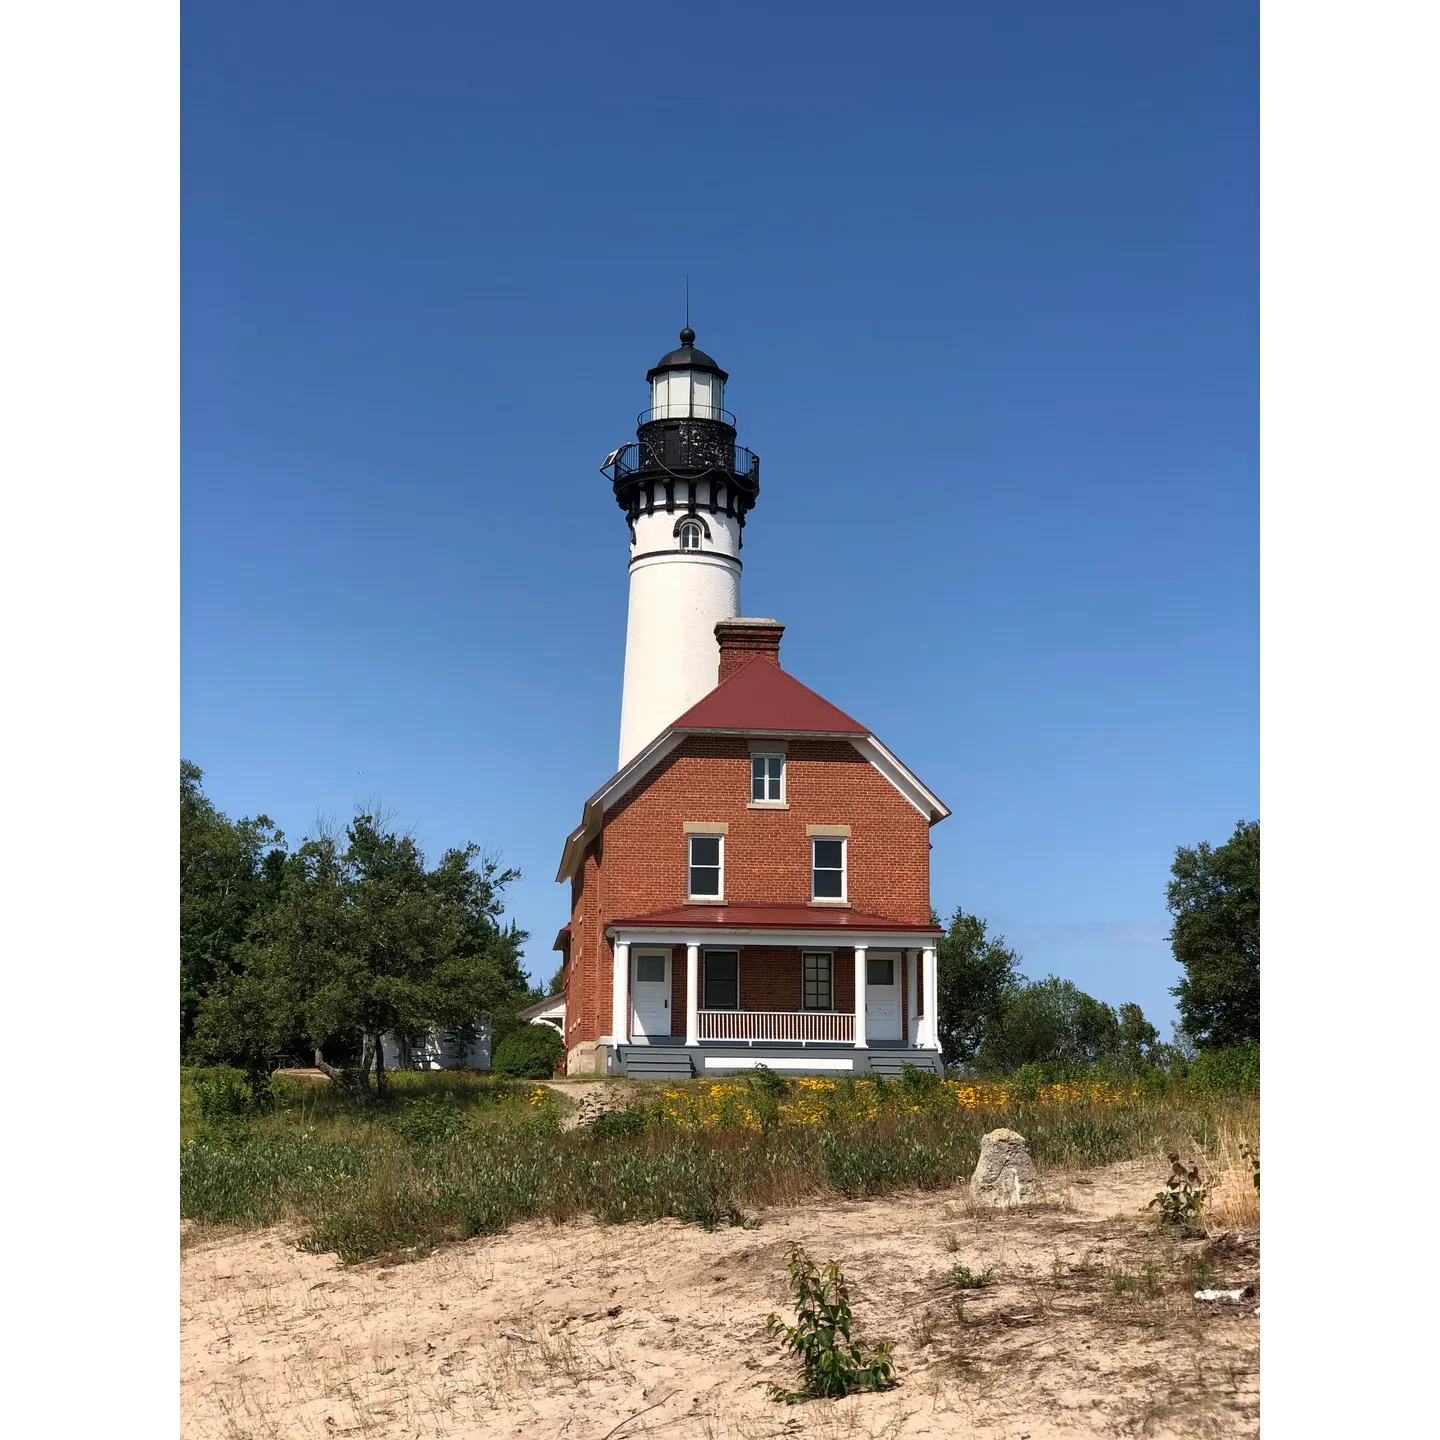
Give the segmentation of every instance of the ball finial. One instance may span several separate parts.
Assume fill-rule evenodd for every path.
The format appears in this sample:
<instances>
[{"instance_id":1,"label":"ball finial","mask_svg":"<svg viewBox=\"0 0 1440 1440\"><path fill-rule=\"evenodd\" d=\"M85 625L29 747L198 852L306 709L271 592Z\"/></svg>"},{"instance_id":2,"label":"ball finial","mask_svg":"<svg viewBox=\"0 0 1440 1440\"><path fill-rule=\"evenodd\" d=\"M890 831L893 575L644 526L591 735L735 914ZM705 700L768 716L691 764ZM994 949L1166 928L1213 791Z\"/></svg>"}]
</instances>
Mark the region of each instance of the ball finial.
<instances>
[{"instance_id":1,"label":"ball finial","mask_svg":"<svg viewBox=\"0 0 1440 1440\"><path fill-rule=\"evenodd\" d=\"M679 337L683 346L688 346L692 345L695 339L695 332L687 325L680 332Z\"/></svg>"}]
</instances>

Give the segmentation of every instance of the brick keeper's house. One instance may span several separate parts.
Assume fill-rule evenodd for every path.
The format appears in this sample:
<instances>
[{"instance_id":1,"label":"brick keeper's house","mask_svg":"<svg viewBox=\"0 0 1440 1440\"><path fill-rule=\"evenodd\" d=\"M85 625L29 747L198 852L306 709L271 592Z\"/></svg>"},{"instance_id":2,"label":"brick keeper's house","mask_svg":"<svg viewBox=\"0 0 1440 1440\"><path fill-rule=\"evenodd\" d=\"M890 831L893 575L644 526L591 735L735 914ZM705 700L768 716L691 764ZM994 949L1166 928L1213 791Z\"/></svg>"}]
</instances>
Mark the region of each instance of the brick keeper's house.
<instances>
[{"instance_id":1,"label":"brick keeper's house","mask_svg":"<svg viewBox=\"0 0 1440 1440\"><path fill-rule=\"evenodd\" d=\"M631 576L619 770L588 801L565 846L557 879L571 885L571 918L555 941L563 956L563 999L532 1008L564 1029L568 1072L677 1076L728 1072L760 1064L796 1073L897 1072L904 1062L939 1071L934 1014L937 928L930 921L928 829L950 811L875 735L780 668L780 623L739 617L740 550L745 520L759 493L759 458L737 445L734 419L723 405L726 375L684 329L681 343L649 372L652 406L641 415L636 441L611 454L604 468L630 528Z\"/></svg>"}]
</instances>

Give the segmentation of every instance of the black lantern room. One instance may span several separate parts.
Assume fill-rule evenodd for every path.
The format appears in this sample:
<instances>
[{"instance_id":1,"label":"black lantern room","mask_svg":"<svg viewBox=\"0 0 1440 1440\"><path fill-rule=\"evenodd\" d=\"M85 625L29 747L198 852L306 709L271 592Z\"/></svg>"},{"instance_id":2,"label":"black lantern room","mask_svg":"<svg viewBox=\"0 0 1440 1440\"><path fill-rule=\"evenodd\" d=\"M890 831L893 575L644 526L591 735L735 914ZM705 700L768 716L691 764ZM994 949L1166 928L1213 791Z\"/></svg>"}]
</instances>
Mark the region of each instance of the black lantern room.
<instances>
[{"instance_id":1,"label":"black lantern room","mask_svg":"<svg viewBox=\"0 0 1440 1440\"><path fill-rule=\"evenodd\" d=\"M651 388L651 406L638 417L637 440L611 453L602 467L632 528L637 517L657 510L720 513L735 517L741 526L759 491L759 457L737 444L734 416L724 408L724 388L729 377L709 355L694 346L695 334L687 325L680 333L681 346L663 356L646 376Z\"/></svg>"}]
</instances>

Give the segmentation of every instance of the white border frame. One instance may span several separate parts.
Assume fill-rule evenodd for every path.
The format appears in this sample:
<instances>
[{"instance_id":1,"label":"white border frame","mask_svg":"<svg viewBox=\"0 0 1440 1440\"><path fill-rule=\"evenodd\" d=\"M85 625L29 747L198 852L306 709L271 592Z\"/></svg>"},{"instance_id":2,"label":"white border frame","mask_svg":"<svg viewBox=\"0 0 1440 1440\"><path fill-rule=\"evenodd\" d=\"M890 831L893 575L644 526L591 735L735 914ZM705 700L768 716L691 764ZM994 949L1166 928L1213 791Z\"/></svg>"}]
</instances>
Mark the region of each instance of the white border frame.
<instances>
[{"instance_id":1,"label":"white border frame","mask_svg":"<svg viewBox=\"0 0 1440 1440\"><path fill-rule=\"evenodd\" d=\"M701 945L698 959L699 971L699 1011L714 1013L740 1013L744 1010L741 1001L741 969L740 962L742 946L736 945L718 945L712 947ZM736 960L736 1004L733 1010L705 1006L706 967L708 963L709 954L712 949L720 953L733 954Z\"/></svg>"},{"instance_id":2,"label":"white border frame","mask_svg":"<svg viewBox=\"0 0 1440 1440\"><path fill-rule=\"evenodd\" d=\"M810 903L816 905L848 905L848 854L849 836L812 835L807 837L811 848L811 890ZM814 882L816 870L814 847L817 842L837 842L842 845L842 863L840 870L842 885L841 894L837 897L830 896L824 897L817 896L814 892Z\"/></svg>"},{"instance_id":3,"label":"white border frame","mask_svg":"<svg viewBox=\"0 0 1440 1440\"><path fill-rule=\"evenodd\" d=\"M703 903L723 904L725 899L725 852L727 836L717 831L702 832L696 831L686 833L686 897L688 901ZM698 895L691 892L691 871L695 868L691 851L692 843L698 839L716 839L719 844L719 858L718 893L714 895Z\"/></svg>"}]
</instances>

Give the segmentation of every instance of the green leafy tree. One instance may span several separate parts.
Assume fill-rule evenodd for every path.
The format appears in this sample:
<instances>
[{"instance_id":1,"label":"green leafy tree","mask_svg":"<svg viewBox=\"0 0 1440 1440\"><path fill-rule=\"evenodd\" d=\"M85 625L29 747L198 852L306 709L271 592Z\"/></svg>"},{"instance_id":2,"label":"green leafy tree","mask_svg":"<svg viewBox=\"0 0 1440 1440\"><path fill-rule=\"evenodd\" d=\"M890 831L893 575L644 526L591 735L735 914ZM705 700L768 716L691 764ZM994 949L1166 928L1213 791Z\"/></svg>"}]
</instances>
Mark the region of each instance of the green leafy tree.
<instances>
[{"instance_id":1,"label":"green leafy tree","mask_svg":"<svg viewBox=\"0 0 1440 1440\"><path fill-rule=\"evenodd\" d=\"M939 1032L944 1062L953 1065L973 1062L980 1052L987 1034L1023 983L1018 969L1021 957L1006 945L1003 936L988 936L986 921L957 908L937 946Z\"/></svg>"},{"instance_id":2,"label":"green leafy tree","mask_svg":"<svg viewBox=\"0 0 1440 1440\"><path fill-rule=\"evenodd\" d=\"M371 815L357 815L341 837L327 834L303 843L287 863L287 878L277 902L261 915L240 955L240 972L202 1003L196 1026L197 1045L207 1056L254 1065L256 1056L275 1052L288 1035L299 1033L314 1050L317 1066L357 1100L371 1099L367 1070L374 1065L378 1097L388 1090L381 1037L388 1032L412 1039L433 1028L465 1035L483 1013L510 1017L528 996L519 956L526 932L500 925L503 888L518 876L473 845L447 851L433 870L412 837L392 832ZM338 1066L325 1059L326 1047L346 1052Z\"/></svg>"},{"instance_id":3,"label":"green leafy tree","mask_svg":"<svg viewBox=\"0 0 1440 1440\"><path fill-rule=\"evenodd\" d=\"M1028 1063L1081 1068L1114 1055L1119 1047L1120 1021L1113 1008L1082 991L1070 981L1051 976L1018 989L988 1030L978 1058L983 1068L999 1072L1011 1072Z\"/></svg>"},{"instance_id":4,"label":"green leafy tree","mask_svg":"<svg viewBox=\"0 0 1440 1440\"><path fill-rule=\"evenodd\" d=\"M1145 1018L1141 1007L1132 1001L1119 1005L1115 1056L1127 1070L1138 1071L1157 1063L1163 1058L1158 1029Z\"/></svg>"},{"instance_id":5,"label":"green leafy tree","mask_svg":"<svg viewBox=\"0 0 1440 1440\"><path fill-rule=\"evenodd\" d=\"M180 1035L182 1048L189 1044L200 1002L216 985L234 975L238 967L237 952L259 914L277 899L283 882L285 858L284 837L265 814L233 822L203 794L201 768L182 759L180 770Z\"/></svg>"},{"instance_id":6,"label":"green leafy tree","mask_svg":"<svg viewBox=\"0 0 1440 1440\"><path fill-rule=\"evenodd\" d=\"M1260 823L1241 821L1228 841L1214 849L1207 843L1177 849L1166 902L1175 920L1169 937L1176 960L1186 974L1174 989L1184 1029L1201 1051L1259 1041L1260 1009Z\"/></svg>"}]
</instances>

